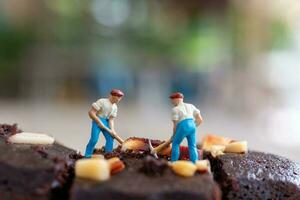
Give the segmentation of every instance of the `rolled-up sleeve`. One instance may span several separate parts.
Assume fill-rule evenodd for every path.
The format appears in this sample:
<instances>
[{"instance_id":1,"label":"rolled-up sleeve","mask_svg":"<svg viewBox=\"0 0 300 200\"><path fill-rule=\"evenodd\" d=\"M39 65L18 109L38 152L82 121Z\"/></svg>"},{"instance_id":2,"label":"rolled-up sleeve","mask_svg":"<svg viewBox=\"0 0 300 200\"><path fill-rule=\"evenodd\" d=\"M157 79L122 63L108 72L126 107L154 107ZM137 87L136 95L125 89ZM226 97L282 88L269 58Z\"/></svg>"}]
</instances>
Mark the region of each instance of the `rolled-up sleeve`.
<instances>
[{"instance_id":1,"label":"rolled-up sleeve","mask_svg":"<svg viewBox=\"0 0 300 200\"><path fill-rule=\"evenodd\" d=\"M178 121L179 119L179 111L177 109L173 108L172 111L172 115L171 113L172 116L171 117L173 121Z\"/></svg>"},{"instance_id":2,"label":"rolled-up sleeve","mask_svg":"<svg viewBox=\"0 0 300 200\"><path fill-rule=\"evenodd\" d=\"M95 110L99 111L103 106L103 102L100 98L99 100L93 103L92 106Z\"/></svg>"}]
</instances>

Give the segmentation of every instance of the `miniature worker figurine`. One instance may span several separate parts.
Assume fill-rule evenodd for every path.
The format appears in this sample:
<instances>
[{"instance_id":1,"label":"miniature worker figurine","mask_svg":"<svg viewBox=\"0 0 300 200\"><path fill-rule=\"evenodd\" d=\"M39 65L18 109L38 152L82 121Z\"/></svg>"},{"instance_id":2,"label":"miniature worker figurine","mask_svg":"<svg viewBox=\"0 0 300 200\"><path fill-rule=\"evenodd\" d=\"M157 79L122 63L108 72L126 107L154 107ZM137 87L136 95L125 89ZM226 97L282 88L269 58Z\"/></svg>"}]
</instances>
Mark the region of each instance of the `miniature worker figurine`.
<instances>
[{"instance_id":1,"label":"miniature worker figurine","mask_svg":"<svg viewBox=\"0 0 300 200\"><path fill-rule=\"evenodd\" d=\"M173 162L179 159L180 153L180 144L185 137L188 142L189 156L191 161L195 163L198 158L198 154L196 146L196 129L202 122L202 117L199 110L194 105L183 102L184 96L182 93L176 92L169 96L174 107L172 110L173 134L169 140L162 144L152 150L152 154L160 151L166 147L171 143L172 143L171 161Z\"/></svg>"},{"instance_id":2,"label":"miniature worker figurine","mask_svg":"<svg viewBox=\"0 0 300 200\"><path fill-rule=\"evenodd\" d=\"M85 157L91 157L93 153L94 148L99 138L100 131L102 132L106 140L105 148L105 152L111 152L113 149L113 143L115 138L121 145L124 142L117 134L114 128L114 120L117 115L117 105L124 95L122 91L117 89L113 89L110 94L109 98L102 98L93 103L92 107L88 113L90 118L92 119L92 123L91 136L89 141L86 147Z\"/></svg>"}]
</instances>

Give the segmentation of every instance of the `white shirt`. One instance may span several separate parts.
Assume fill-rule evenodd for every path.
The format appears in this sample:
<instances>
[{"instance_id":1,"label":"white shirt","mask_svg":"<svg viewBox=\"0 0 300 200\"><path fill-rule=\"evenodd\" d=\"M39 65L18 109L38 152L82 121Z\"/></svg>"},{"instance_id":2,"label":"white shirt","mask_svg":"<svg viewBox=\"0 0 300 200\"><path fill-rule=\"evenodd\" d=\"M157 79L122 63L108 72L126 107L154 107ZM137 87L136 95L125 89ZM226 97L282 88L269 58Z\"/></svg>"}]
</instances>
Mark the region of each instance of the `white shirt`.
<instances>
[{"instance_id":1,"label":"white shirt","mask_svg":"<svg viewBox=\"0 0 300 200\"><path fill-rule=\"evenodd\" d=\"M192 119L196 117L197 114L200 114L200 110L195 107L194 105L186 103L180 103L172 109L172 119L173 121L177 121L179 122L185 119L192 118Z\"/></svg>"},{"instance_id":2,"label":"white shirt","mask_svg":"<svg viewBox=\"0 0 300 200\"><path fill-rule=\"evenodd\" d=\"M92 104L92 107L97 110L97 115L102 118L109 119L111 117L116 117L117 115L117 105L114 103L113 105L108 98L101 98Z\"/></svg>"}]
</instances>

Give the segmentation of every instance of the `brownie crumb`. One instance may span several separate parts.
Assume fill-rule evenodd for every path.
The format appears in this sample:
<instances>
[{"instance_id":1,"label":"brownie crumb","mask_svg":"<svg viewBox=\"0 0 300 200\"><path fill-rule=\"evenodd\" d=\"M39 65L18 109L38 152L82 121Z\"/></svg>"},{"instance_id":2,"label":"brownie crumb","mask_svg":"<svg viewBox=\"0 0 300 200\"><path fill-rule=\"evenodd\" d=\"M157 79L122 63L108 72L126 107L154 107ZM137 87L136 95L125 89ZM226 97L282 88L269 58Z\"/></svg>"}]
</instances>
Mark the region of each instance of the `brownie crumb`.
<instances>
[{"instance_id":1,"label":"brownie crumb","mask_svg":"<svg viewBox=\"0 0 300 200\"><path fill-rule=\"evenodd\" d=\"M143 160L142 166L140 170L142 172L148 175L152 176L163 175L163 174L168 167L168 165L167 161L161 159L157 159L151 156L146 156Z\"/></svg>"},{"instance_id":2,"label":"brownie crumb","mask_svg":"<svg viewBox=\"0 0 300 200\"><path fill-rule=\"evenodd\" d=\"M112 152L104 153L104 157L107 159L114 158L112 157L117 157L121 158L121 156L120 152L114 151Z\"/></svg>"},{"instance_id":3,"label":"brownie crumb","mask_svg":"<svg viewBox=\"0 0 300 200\"><path fill-rule=\"evenodd\" d=\"M0 124L0 136L5 137L3 138L7 139L11 136L17 133L23 132L19 129L18 130L17 124L10 125L8 124Z\"/></svg>"},{"instance_id":4,"label":"brownie crumb","mask_svg":"<svg viewBox=\"0 0 300 200\"><path fill-rule=\"evenodd\" d=\"M84 158L84 156L79 153L72 153L70 154L69 155L69 159L77 161L75 160L78 160Z\"/></svg>"},{"instance_id":5,"label":"brownie crumb","mask_svg":"<svg viewBox=\"0 0 300 200\"><path fill-rule=\"evenodd\" d=\"M48 158L48 154L45 150L45 147L41 146L42 145L38 145L36 146L32 146L31 148L39 154L42 156L40 157L47 158Z\"/></svg>"},{"instance_id":6,"label":"brownie crumb","mask_svg":"<svg viewBox=\"0 0 300 200\"><path fill-rule=\"evenodd\" d=\"M54 163L55 181L52 183L52 187L62 187L64 184L68 176L68 170L66 160L63 159L58 157L57 157L52 158L52 159Z\"/></svg>"},{"instance_id":7,"label":"brownie crumb","mask_svg":"<svg viewBox=\"0 0 300 200\"><path fill-rule=\"evenodd\" d=\"M114 149L112 152L107 152L106 154L104 147L100 147L102 148L96 149L95 148L93 153L95 154L99 154L104 156L106 158L104 159L109 159L114 157L118 157L121 158L122 156L121 157L121 152L119 148Z\"/></svg>"}]
</instances>

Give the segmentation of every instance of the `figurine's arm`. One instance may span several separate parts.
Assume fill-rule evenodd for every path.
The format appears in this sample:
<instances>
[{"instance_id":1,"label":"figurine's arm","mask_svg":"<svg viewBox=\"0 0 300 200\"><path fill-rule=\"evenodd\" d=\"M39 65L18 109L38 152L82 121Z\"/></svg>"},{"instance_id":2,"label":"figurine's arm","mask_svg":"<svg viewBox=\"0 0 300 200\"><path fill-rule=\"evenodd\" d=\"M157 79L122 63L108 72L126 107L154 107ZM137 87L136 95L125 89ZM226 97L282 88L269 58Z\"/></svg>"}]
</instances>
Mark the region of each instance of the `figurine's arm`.
<instances>
[{"instance_id":1,"label":"figurine's arm","mask_svg":"<svg viewBox=\"0 0 300 200\"><path fill-rule=\"evenodd\" d=\"M201 124L203 120L202 117L200 113L197 113L195 117L195 122L197 127Z\"/></svg>"},{"instance_id":2,"label":"figurine's arm","mask_svg":"<svg viewBox=\"0 0 300 200\"><path fill-rule=\"evenodd\" d=\"M115 118L114 117L110 117L109 121L109 125L112 131L112 134L111 135L121 144L125 141L120 137L119 137L114 128L114 120Z\"/></svg>"},{"instance_id":3,"label":"figurine's arm","mask_svg":"<svg viewBox=\"0 0 300 200\"><path fill-rule=\"evenodd\" d=\"M112 130L105 126L97 116L97 111L93 106L89 111L88 113L89 117L97 123L100 128L105 130L110 133L112 132Z\"/></svg>"},{"instance_id":4,"label":"figurine's arm","mask_svg":"<svg viewBox=\"0 0 300 200\"><path fill-rule=\"evenodd\" d=\"M172 137L175 135L176 131L176 129L178 121L174 120L173 121L173 133Z\"/></svg>"},{"instance_id":5,"label":"figurine's arm","mask_svg":"<svg viewBox=\"0 0 300 200\"><path fill-rule=\"evenodd\" d=\"M173 120L173 133L170 139L165 142L159 146L162 146L161 149L162 150L167 147L172 143L174 136L176 132L176 129L178 121Z\"/></svg>"}]
</instances>

